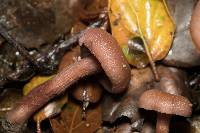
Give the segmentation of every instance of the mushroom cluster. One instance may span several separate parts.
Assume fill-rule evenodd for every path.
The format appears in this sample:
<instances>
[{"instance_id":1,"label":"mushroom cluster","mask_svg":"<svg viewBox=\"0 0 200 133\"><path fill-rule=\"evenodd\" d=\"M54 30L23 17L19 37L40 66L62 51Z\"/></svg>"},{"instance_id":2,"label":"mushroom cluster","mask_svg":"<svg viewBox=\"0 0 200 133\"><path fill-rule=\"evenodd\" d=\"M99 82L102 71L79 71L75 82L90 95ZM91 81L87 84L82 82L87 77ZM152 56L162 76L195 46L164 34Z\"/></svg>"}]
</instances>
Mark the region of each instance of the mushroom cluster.
<instances>
[{"instance_id":1,"label":"mushroom cluster","mask_svg":"<svg viewBox=\"0 0 200 133\"><path fill-rule=\"evenodd\" d=\"M13 125L10 130L16 131L21 129L16 129L16 127L21 127L34 113L48 102L48 101L62 93L71 85L80 79L86 76L92 75L97 73L104 72L109 79L110 80L101 80L102 83L109 92L114 93L119 93L125 91L125 90L129 84L130 79L131 75L130 71L130 67L125 58L117 42L110 34L105 31L101 29L95 28L91 28L82 33L81 37L79 39L79 44L84 46L92 53L87 57L81 59L68 67L64 69L51 79L32 90L29 94L19 101L17 105L10 111L8 112L6 117L8 125Z\"/></svg>"}]
</instances>

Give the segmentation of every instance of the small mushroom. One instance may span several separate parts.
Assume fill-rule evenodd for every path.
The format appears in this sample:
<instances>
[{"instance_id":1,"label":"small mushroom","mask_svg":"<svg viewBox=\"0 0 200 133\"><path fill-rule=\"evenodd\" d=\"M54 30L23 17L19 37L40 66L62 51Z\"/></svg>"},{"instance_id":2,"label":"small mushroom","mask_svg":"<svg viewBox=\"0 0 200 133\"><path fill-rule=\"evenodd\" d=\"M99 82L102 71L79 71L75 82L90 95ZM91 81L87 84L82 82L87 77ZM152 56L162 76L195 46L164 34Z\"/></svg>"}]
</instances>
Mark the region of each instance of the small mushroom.
<instances>
[{"instance_id":1,"label":"small mushroom","mask_svg":"<svg viewBox=\"0 0 200 133\"><path fill-rule=\"evenodd\" d=\"M190 30L192 38L192 39L198 50L200 53L200 36L199 38L200 34L200 22L199 24L200 20L200 1L198 1L198 3L196 5L194 10L192 14L190 25Z\"/></svg>"},{"instance_id":2,"label":"small mushroom","mask_svg":"<svg viewBox=\"0 0 200 133\"><path fill-rule=\"evenodd\" d=\"M151 89L153 90L149 90L143 93L139 100L139 107L148 110L153 110L159 112L157 116L157 122L156 129L156 133L168 133L169 131L169 127L171 115L178 115L188 117L191 115L192 111L192 105L190 101L185 97L167 93L156 89Z\"/></svg>"},{"instance_id":3,"label":"small mushroom","mask_svg":"<svg viewBox=\"0 0 200 133\"><path fill-rule=\"evenodd\" d=\"M110 34L105 31L101 29L95 28L91 28L82 33L81 37L79 39L79 44L84 46L97 58L91 57L93 56L86 57L69 66L58 73L56 76L35 88L16 105L12 110L7 113L7 122L13 125L23 125L28 119L31 115L47 103L48 101L62 93L71 85L83 77L91 75L97 73L102 72L102 67L109 80L110 78L111 85L107 91L114 93L119 93L124 91L127 87L129 83L131 75L130 67L125 58L117 42ZM13 129L16 130L18 129Z\"/></svg>"},{"instance_id":4,"label":"small mushroom","mask_svg":"<svg viewBox=\"0 0 200 133\"><path fill-rule=\"evenodd\" d=\"M98 102L100 100L102 93L102 87L101 89L100 85L90 82L83 82L85 83L78 84L76 88L72 91L72 94L76 100L94 103Z\"/></svg>"}]
</instances>

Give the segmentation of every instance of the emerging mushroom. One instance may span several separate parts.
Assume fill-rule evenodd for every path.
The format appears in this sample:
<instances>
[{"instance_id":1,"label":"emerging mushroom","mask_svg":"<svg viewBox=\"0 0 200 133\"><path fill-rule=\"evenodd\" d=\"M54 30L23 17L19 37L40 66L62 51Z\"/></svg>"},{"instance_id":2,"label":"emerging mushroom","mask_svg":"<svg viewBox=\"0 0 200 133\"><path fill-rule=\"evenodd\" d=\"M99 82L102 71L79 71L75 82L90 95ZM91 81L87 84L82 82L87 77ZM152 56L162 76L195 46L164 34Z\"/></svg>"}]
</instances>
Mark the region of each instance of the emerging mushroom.
<instances>
[{"instance_id":1,"label":"emerging mushroom","mask_svg":"<svg viewBox=\"0 0 200 133\"><path fill-rule=\"evenodd\" d=\"M88 82L84 83L82 83L77 86L72 92L72 94L76 100L82 101L85 102L83 101L87 102L86 101L90 103L91 101L91 103L95 103L99 101L101 97L102 93L102 87L101 89L100 85Z\"/></svg>"},{"instance_id":2,"label":"emerging mushroom","mask_svg":"<svg viewBox=\"0 0 200 133\"><path fill-rule=\"evenodd\" d=\"M51 99L65 91L69 86L77 81L82 78L96 73L102 72L102 67L110 81L108 91L112 93L119 93L124 91L128 85L130 80L130 67L125 58L121 50L116 41L110 34L103 30L95 28L91 28L82 33L81 37L79 39L79 44L85 46L93 54L80 60L71 65L60 72L54 77L46 82L40 85L34 89L17 104L12 110L8 112L6 117L8 125L12 125L16 126L23 125L33 113L43 106ZM15 129L8 129L16 131L20 129L13 128ZM94 55L95 57L91 56Z\"/></svg>"},{"instance_id":3,"label":"emerging mushroom","mask_svg":"<svg viewBox=\"0 0 200 133\"><path fill-rule=\"evenodd\" d=\"M169 131L169 127L171 115L178 115L188 117L191 115L192 111L192 105L189 100L185 97L167 93L156 89L151 89L153 90L149 90L143 93L139 100L139 107L148 110L153 110L158 112L157 115L156 133L168 133Z\"/></svg>"}]
</instances>

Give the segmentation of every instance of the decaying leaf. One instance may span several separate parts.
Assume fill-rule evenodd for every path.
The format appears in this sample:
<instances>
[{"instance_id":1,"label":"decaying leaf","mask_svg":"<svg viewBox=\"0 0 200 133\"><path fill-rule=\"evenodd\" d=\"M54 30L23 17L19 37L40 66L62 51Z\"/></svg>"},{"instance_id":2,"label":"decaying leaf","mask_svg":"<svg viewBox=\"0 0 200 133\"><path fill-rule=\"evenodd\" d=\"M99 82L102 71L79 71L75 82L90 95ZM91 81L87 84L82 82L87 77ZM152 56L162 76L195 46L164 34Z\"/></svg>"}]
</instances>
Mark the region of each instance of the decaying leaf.
<instances>
[{"instance_id":1,"label":"decaying leaf","mask_svg":"<svg viewBox=\"0 0 200 133\"><path fill-rule=\"evenodd\" d=\"M109 15L111 26L113 36L116 38L122 48L125 55L129 63L139 68L146 66L148 62L147 54L149 58L147 49L149 49L151 57L155 60L160 60L164 58L168 52L170 48L173 37L173 35L175 28L174 22L169 14L166 4L164 0L109 0ZM128 44L129 41L133 40L139 36L142 40L141 46L145 48L146 52L139 51L137 45L132 45L134 52L130 52L130 47Z\"/></svg>"},{"instance_id":2,"label":"decaying leaf","mask_svg":"<svg viewBox=\"0 0 200 133\"><path fill-rule=\"evenodd\" d=\"M77 104L72 102L68 102L68 103L62 112L61 115L54 118L51 118L50 121L52 128L54 132L55 133L93 133L98 130L101 126L101 108L99 105L92 108L89 108L87 111L87 116L85 120L82 119L82 110L81 106Z\"/></svg>"},{"instance_id":3,"label":"decaying leaf","mask_svg":"<svg viewBox=\"0 0 200 133\"><path fill-rule=\"evenodd\" d=\"M200 61L200 55L197 51L195 46L193 43L190 33L189 27L191 17L194 6L195 6L196 0L168 0L169 4L169 6L171 9L172 15L177 25L177 27L174 38L172 47L168 54L164 60L164 64L165 63L168 65L182 67L186 67L199 66L200 64L199 59Z\"/></svg>"}]
</instances>

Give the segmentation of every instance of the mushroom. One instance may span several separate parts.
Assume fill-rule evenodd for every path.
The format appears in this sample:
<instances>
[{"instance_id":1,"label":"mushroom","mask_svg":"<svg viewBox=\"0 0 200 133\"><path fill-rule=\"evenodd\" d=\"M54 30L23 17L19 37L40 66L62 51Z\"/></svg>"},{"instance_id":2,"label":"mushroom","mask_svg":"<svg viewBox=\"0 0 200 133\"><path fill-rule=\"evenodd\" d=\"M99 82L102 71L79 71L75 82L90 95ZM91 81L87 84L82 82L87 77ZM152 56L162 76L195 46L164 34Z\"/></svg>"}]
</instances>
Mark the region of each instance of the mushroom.
<instances>
[{"instance_id":1,"label":"mushroom","mask_svg":"<svg viewBox=\"0 0 200 133\"><path fill-rule=\"evenodd\" d=\"M101 29L96 28L92 28L84 31L79 39L79 44L84 46L93 54L89 56L84 58L83 58L59 72L56 76L32 90L29 94L21 99L17 105L10 111L6 114L7 123L17 125L23 125L33 113L46 104L48 101L62 93L71 85L80 79L87 76L104 71L111 83L108 83L111 85L107 90L112 93L119 93L124 91L127 87L129 83L131 75L130 72L130 67L125 58L117 42L110 34L105 31ZM12 130L17 130L16 128Z\"/></svg>"},{"instance_id":2,"label":"mushroom","mask_svg":"<svg viewBox=\"0 0 200 133\"><path fill-rule=\"evenodd\" d=\"M157 115L156 133L168 133L169 131L169 129L170 119L173 114L176 115L178 115L188 117L191 115L192 111L192 105L190 101L185 97L167 93L156 89L152 89L147 91L142 94L139 100L139 107L148 110L153 110L159 112Z\"/></svg>"},{"instance_id":3,"label":"mushroom","mask_svg":"<svg viewBox=\"0 0 200 133\"><path fill-rule=\"evenodd\" d=\"M90 82L89 82L86 81L82 83L77 85L77 86L73 91L72 89L72 94L75 99L83 102L96 103L100 100L102 93L102 87L101 89L100 85Z\"/></svg>"},{"instance_id":4,"label":"mushroom","mask_svg":"<svg viewBox=\"0 0 200 133\"><path fill-rule=\"evenodd\" d=\"M196 5L192 14L190 25L190 30L192 38L192 39L198 50L200 53L200 37L199 39L200 33L200 22L199 24L200 20L200 1L198 1L198 3Z\"/></svg>"}]
</instances>

